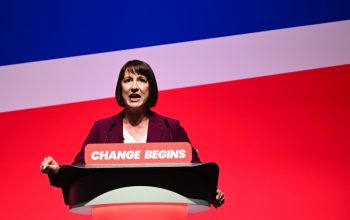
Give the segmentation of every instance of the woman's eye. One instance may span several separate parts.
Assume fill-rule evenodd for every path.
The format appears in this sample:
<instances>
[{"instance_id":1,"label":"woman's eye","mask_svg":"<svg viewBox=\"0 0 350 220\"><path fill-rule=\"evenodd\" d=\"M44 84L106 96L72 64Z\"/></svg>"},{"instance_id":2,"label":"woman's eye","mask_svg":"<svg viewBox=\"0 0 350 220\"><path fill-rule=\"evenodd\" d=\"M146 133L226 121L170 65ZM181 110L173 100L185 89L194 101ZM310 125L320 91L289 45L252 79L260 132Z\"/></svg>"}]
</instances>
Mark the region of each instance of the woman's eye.
<instances>
[{"instance_id":1,"label":"woman's eye","mask_svg":"<svg viewBox=\"0 0 350 220\"><path fill-rule=\"evenodd\" d=\"M145 83L147 82L147 79L143 78L139 78L139 81Z\"/></svg>"},{"instance_id":2,"label":"woman's eye","mask_svg":"<svg viewBox=\"0 0 350 220\"><path fill-rule=\"evenodd\" d=\"M124 79L123 82L126 83L130 82L132 80L130 79Z\"/></svg>"}]
</instances>

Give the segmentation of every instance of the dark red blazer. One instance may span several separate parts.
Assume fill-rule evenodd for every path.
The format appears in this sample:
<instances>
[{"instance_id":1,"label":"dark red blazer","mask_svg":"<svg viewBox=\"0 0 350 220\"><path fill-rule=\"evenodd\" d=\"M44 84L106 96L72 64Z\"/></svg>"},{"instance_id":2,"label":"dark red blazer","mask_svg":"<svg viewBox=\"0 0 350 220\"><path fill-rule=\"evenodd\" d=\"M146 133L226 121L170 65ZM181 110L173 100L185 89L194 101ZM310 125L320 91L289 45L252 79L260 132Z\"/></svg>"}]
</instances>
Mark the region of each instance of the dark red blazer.
<instances>
[{"instance_id":1,"label":"dark red blazer","mask_svg":"<svg viewBox=\"0 0 350 220\"><path fill-rule=\"evenodd\" d=\"M84 157L84 150L86 145L92 143L123 143L123 111L118 114L114 116L96 121L90 131L80 151L76 156L73 164L85 164ZM149 124L147 138L147 142L190 142L187 134L183 127L181 126L179 121L177 120L160 115L150 110L149 119ZM192 162L200 162L197 151L192 147ZM169 126L166 125L165 119L169 122Z\"/></svg>"},{"instance_id":2,"label":"dark red blazer","mask_svg":"<svg viewBox=\"0 0 350 220\"><path fill-rule=\"evenodd\" d=\"M84 150L86 145L90 143L123 143L123 111L118 114L114 116L104 119L99 120L95 122L82 146L81 150L76 156L73 164L85 164L84 157ZM190 142L187 134L183 127L181 126L179 121L171 118L165 117L154 112L150 111L148 133L147 138L147 142ZM57 187L61 187L61 184L59 180L57 175L49 175L50 184ZM192 163L200 162L197 151L192 147ZM165 119L167 119L169 124L169 128L165 123ZM172 137L169 135L171 131Z\"/></svg>"}]
</instances>

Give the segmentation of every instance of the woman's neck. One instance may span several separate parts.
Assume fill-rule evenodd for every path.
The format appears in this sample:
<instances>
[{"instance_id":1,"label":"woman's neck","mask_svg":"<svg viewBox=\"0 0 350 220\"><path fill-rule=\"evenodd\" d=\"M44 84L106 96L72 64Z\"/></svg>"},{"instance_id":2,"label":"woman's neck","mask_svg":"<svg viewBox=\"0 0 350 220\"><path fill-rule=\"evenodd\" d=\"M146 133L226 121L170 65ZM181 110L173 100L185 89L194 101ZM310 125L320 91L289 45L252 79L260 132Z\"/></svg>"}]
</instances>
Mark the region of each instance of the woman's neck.
<instances>
[{"instance_id":1,"label":"woman's neck","mask_svg":"<svg viewBox=\"0 0 350 220\"><path fill-rule=\"evenodd\" d=\"M134 111L126 109L124 111L124 123L127 123L133 126L136 126L140 124L145 120L148 119L148 112L144 110L140 111Z\"/></svg>"}]
</instances>

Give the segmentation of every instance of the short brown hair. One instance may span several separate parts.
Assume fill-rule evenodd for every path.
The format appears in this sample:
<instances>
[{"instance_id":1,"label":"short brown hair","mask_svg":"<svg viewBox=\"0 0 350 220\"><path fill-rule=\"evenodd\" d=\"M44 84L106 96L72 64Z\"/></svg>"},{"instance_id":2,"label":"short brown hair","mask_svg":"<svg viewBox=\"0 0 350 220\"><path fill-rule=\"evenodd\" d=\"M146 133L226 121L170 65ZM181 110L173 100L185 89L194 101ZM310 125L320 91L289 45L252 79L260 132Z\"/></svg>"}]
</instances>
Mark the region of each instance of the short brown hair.
<instances>
[{"instance_id":1,"label":"short brown hair","mask_svg":"<svg viewBox=\"0 0 350 220\"><path fill-rule=\"evenodd\" d=\"M120 71L116 87L115 93L115 97L117 102L119 106L124 107L125 105L122 95L122 92L121 83L124 78L125 72L127 71L131 73L134 73L142 75L146 77L148 81L149 85L149 95L148 99L146 103L146 107L149 108L153 107L156 105L158 98L158 89L156 79L153 71L151 67L145 62L138 60L131 60L124 64Z\"/></svg>"}]
</instances>

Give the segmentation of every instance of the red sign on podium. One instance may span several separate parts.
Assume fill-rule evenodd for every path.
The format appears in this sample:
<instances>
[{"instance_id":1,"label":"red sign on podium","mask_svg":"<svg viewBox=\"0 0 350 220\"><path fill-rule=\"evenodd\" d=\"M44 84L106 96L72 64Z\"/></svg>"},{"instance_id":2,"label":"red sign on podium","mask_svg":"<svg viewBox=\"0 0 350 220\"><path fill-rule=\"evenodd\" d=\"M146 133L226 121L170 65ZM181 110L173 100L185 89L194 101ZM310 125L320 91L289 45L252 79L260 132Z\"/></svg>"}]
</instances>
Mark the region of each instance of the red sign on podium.
<instances>
[{"instance_id":1,"label":"red sign on podium","mask_svg":"<svg viewBox=\"0 0 350 220\"><path fill-rule=\"evenodd\" d=\"M99 143L95 144L90 144L85 147L85 164L135 164L166 163L190 163L192 159L192 148L190 144L186 142L162 142L160 143L138 143L134 144L120 143L107 143L103 144Z\"/></svg>"}]
</instances>

